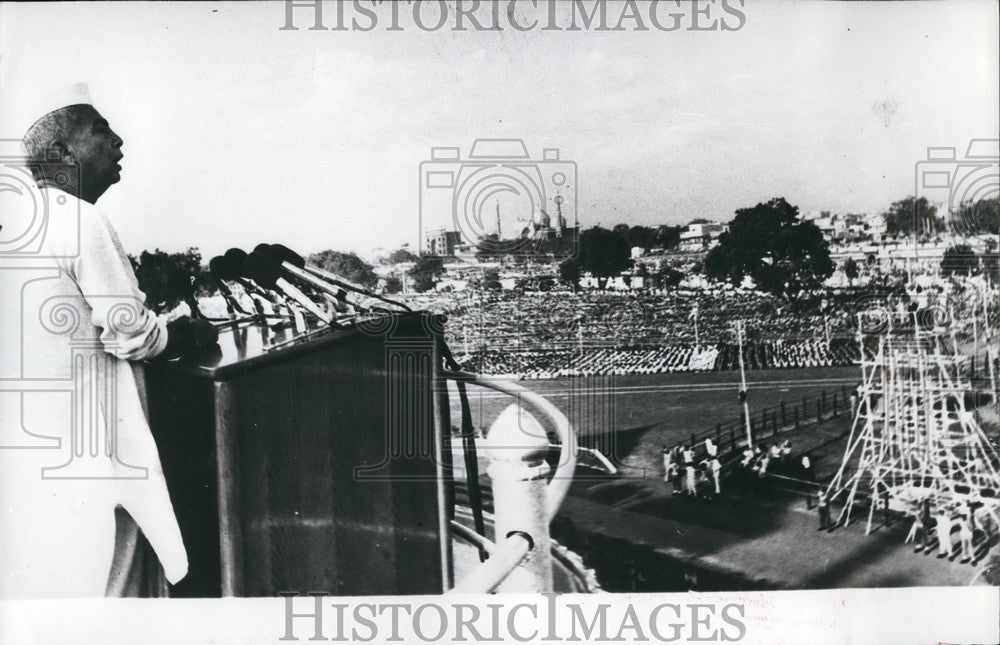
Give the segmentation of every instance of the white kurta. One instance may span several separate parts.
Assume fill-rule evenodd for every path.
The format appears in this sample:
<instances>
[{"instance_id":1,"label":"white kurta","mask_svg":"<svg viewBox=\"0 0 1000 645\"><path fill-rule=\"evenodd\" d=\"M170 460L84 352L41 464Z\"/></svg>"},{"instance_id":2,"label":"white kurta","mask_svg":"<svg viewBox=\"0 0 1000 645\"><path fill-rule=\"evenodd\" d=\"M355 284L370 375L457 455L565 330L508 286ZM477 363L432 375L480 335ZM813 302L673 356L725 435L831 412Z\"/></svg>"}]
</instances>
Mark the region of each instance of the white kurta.
<instances>
[{"instance_id":1,"label":"white kurta","mask_svg":"<svg viewBox=\"0 0 1000 645\"><path fill-rule=\"evenodd\" d=\"M155 445L142 406L132 362L152 358L164 350L167 339L165 323L144 307L145 299L113 227L97 208L53 188L41 191L52 206L38 256L16 263L0 259L0 287L6 312L2 317L4 346L0 351L0 378L5 383L0 394L0 598L104 595L115 544L115 507L121 505L129 512L153 546L169 581L176 582L187 574L187 559Z\"/></svg>"}]
</instances>

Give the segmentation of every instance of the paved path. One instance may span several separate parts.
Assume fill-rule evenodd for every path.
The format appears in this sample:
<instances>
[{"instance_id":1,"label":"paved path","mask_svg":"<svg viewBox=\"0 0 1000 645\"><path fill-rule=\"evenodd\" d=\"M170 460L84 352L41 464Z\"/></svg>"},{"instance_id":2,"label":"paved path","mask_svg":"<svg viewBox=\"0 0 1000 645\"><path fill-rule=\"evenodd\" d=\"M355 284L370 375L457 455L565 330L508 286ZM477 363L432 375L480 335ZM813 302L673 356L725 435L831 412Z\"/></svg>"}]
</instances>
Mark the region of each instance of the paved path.
<instances>
[{"instance_id":1,"label":"paved path","mask_svg":"<svg viewBox=\"0 0 1000 645\"><path fill-rule=\"evenodd\" d=\"M576 482L559 515L576 529L570 532L579 540L617 545L625 559L639 552L647 562L653 553L665 559L716 573L729 580L741 578L747 587L774 589L967 585L979 568L914 552L912 546L902 543L910 524L901 521L889 526L878 526L869 536L864 536L865 515L849 526L832 532L818 531L818 515L800 499L723 498L713 501L669 495L661 482L616 480L601 482Z\"/></svg>"}]
</instances>

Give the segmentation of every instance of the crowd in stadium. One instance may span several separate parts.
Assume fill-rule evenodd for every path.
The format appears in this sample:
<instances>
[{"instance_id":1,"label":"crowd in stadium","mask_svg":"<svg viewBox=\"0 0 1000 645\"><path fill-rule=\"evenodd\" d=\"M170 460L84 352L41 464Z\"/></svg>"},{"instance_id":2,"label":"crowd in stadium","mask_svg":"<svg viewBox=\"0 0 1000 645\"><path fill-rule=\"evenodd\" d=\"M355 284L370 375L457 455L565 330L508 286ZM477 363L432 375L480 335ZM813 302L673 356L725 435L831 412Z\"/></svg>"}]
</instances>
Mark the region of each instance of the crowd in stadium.
<instances>
[{"instance_id":1,"label":"crowd in stadium","mask_svg":"<svg viewBox=\"0 0 1000 645\"><path fill-rule=\"evenodd\" d=\"M851 364L858 359L857 328L859 311L883 310L906 316L906 312L940 310L959 317L970 307L969 287L947 282L890 291L826 290L795 300L785 300L759 291L728 288L616 291L491 291L473 290L406 296L406 301L416 308L447 314L446 338L464 368L487 374L535 378L586 375L615 375L739 369L740 345L735 322L743 321L743 363L746 369L817 367Z\"/></svg>"},{"instance_id":2,"label":"crowd in stadium","mask_svg":"<svg viewBox=\"0 0 1000 645\"><path fill-rule=\"evenodd\" d=\"M410 305L448 314L447 341L466 368L482 373L533 378L599 374L634 374L739 369L739 341L733 321L744 321L743 358L746 369L848 365L857 358L850 303L818 297L814 301L790 303L759 292L722 289L689 292L680 290L620 293L603 291L521 292L510 291L446 293L408 297Z\"/></svg>"},{"instance_id":3,"label":"crowd in stadium","mask_svg":"<svg viewBox=\"0 0 1000 645\"><path fill-rule=\"evenodd\" d=\"M494 375L515 375L524 378L549 378L565 376L647 374L738 369L738 345L719 343L709 346L673 345L651 348L594 348L554 350L535 349L518 351L484 349L461 355L463 368ZM811 367L849 364L857 358L855 344L847 339L837 338L828 345L825 340L775 341L750 341L744 347L744 364L747 369L763 369L785 367Z\"/></svg>"}]
</instances>

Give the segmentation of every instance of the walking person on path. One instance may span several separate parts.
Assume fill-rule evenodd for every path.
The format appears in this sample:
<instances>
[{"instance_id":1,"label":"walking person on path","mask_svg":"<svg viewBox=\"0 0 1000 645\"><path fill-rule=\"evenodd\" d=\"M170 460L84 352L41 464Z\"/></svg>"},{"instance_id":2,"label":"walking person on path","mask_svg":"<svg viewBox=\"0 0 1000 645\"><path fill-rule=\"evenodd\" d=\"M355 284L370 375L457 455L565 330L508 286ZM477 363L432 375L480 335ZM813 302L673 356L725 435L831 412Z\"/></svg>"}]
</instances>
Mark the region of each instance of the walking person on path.
<instances>
[{"instance_id":1,"label":"walking person on path","mask_svg":"<svg viewBox=\"0 0 1000 645\"><path fill-rule=\"evenodd\" d=\"M820 525L818 530L828 530L833 528L829 506L825 495L821 493L818 498L818 513Z\"/></svg>"}]
</instances>

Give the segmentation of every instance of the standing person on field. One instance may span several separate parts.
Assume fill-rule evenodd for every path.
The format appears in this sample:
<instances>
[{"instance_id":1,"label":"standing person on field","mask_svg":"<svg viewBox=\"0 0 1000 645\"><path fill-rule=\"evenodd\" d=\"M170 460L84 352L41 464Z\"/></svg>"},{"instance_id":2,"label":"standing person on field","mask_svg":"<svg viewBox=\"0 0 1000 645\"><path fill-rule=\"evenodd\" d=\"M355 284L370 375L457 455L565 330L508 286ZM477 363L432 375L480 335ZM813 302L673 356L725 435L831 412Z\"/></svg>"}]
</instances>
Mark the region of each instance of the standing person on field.
<instances>
[{"instance_id":1,"label":"standing person on field","mask_svg":"<svg viewBox=\"0 0 1000 645\"><path fill-rule=\"evenodd\" d=\"M952 523L951 515L946 508L942 508L938 513L936 520L936 530L938 542L938 558L944 558L950 556L953 547L951 535Z\"/></svg>"}]
</instances>

